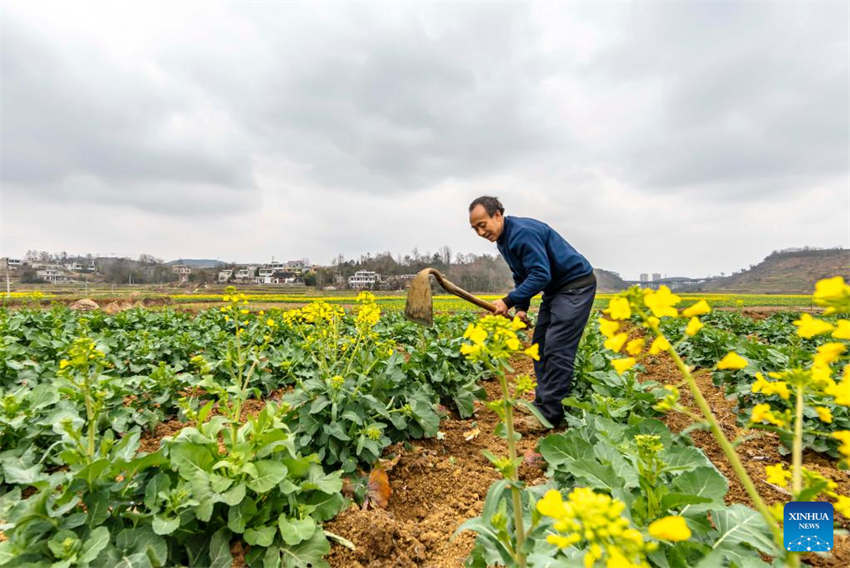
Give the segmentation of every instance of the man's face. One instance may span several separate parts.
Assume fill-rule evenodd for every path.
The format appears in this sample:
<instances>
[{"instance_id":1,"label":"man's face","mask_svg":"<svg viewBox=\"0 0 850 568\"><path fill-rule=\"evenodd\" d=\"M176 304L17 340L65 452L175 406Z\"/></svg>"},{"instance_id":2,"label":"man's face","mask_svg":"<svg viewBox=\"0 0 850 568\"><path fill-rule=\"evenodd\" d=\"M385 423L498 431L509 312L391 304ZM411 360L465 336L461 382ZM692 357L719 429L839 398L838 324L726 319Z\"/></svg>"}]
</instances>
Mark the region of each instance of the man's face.
<instances>
[{"instance_id":1,"label":"man's face","mask_svg":"<svg viewBox=\"0 0 850 568\"><path fill-rule=\"evenodd\" d=\"M470 225L475 232L481 237L485 238L493 243L498 239L502 232L504 224L504 216L497 210L493 216L488 215L487 211L483 205L477 205L469 214Z\"/></svg>"}]
</instances>

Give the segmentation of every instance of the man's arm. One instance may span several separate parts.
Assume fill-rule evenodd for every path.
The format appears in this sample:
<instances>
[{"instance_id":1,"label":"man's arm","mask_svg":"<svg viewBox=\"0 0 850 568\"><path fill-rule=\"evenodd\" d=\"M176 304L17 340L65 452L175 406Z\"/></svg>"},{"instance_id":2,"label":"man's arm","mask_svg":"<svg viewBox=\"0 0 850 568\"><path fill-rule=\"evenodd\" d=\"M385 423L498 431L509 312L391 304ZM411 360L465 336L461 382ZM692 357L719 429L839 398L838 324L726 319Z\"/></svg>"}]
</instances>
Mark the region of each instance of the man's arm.
<instances>
[{"instance_id":1,"label":"man's arm","mask_svg":"<svg viewBox=\"0 0 850 568\"><path fill-rule=\"evenodd\" d=\"M546 253L545 245L539 235L532 234L530 239L523 244L520 251L523 265L526 269L527 277L520 283L503 300L508 308L514 307L519 311L527 311L532 297L543 290L549 283L551 279L551 272L548 257ZM514 276L515 284L518 279Z\"/></svg>"}]
</instances>

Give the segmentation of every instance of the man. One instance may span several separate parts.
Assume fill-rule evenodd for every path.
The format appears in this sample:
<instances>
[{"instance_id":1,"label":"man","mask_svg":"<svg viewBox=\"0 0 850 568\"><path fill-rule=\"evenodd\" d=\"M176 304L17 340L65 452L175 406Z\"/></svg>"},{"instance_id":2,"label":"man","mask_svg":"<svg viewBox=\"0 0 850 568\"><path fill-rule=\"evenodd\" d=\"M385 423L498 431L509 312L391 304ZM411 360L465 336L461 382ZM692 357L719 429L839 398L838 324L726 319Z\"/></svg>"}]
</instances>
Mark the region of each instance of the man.
<instances>
[{"instance_id":1,"label":"man","mask_svg":"<svg viewBox=\"0 0 850 568\"><path fill-rule=\"evenodd\" d=\"M535 405L545 418L556 427L564 420L564 409L561 401L569 395L571 388L575 355L595 297L596 281L591 264L551 227L535 219L509 216L504 216L504 208L496 197L483 196L473 200L469 207L469 223L479 236L497 244L498 250L511 269L516 287L505 298L495 301L496 314L505 315L513 308L517 317L526 318L531 298L542 291L543 295L532 340L539 345L540 360L533 363L537 382ZM520 421L525 430L544 430L543 425L531 415Z\"/></svg>"}]
</instances>

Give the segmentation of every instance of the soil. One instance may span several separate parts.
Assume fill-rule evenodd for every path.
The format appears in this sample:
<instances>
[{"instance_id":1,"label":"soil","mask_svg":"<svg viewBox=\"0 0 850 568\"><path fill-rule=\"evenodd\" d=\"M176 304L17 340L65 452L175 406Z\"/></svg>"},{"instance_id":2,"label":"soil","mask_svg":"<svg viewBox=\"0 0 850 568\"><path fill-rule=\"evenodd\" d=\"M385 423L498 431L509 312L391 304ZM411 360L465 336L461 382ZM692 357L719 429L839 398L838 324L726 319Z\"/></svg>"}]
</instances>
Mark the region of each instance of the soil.
<instances>
[{"instance_id":1,"label":"soil","mask_svg":"<svg viewBox=\"0 0 850 568\"><path fill-rule=\"evenodd\" d=\"M727 399L721 387L714 386L709 370L698 370L694 375L696 382L717 419L726 437L732 442L745 435L745 440L736 447L744 467L755 484L758 491L767 504L785 503L790 500L789 492L766 481L765 466L783 462L790 469L790 456L782 456L777 449L782 445L777 435L771 432L750 429L745 434L737 424L738 408L734 399ZM710 431L706 430L692 430L689 434L695 445L700 448L729 481L729 490L725 498L726 504L741 503L754 508L753 503ZM681 384L682 378L673 362L668 356L648 356L643 362L647 370L643 378L667 384L678 384L680 392L680 402L693 412L699 413L688 388ZM832 459L808 450L803 454L803 467L817 472L838 483L837 494L850 495L850 473L836 468ZM829 556L812 553L803 556L804 562L817 567L833 567L850 566L850 539L847 535L836 532L833 552ZM680 432L692 424L691 418L683 414L671 412L662 419L673 432ZM838 513L835 517L836 529L850 530L850 521Z\"/></svg>"},{"instance_id":2,"label":"soil","mask_svg":"<svg viewBox=\"0 0 850 568\"><path fill-rule=\"evenodd\" d=\"M392 492L386 509L374 508L364 509L353 504L325 525L325 530L353 542L355 551L333 541L328 561L333 568L408 568L460 568L474 543L475 536L472 532L454 533L464 521L481 513L488 488L499 476L480 451L487 449L498 455L506 453L505 441L492 433L499 419L485 406L477 402L475 417L467 420L452 415L441 421L439 437L396 444L386 449L385 458L399 458L388 474ZM747 438L737 447L744 465L767 504L788 502L787 491L765 482L764 466L791 459L779 455L779 439L771 432L747 431ZM709 405L717 416L727 437L732 441L740 437L743 430L737 426L737 408L734 400L727 399L720 388L713 386L709 371L697 371L695 377ZM696 429L689 434L694 442L729 480L726 503L753 504L709 431ZM837 514L836 527L845 530L835 534L835 547L830 555L809 554L803 557L806 564L827 568L850 566L850 540L846 535L850 522ZM525 434L518 444L518 452L526 457L520 471L521 478L528 484L545 483L545 463L534 450L541 435ZM850 494L850 473L836 469L831 458L810 452L804 456L804 465L834 480L841 494ZM640 378L668 384L681 384L681 378L673 362L665 356L648 357L643 361L646 371ZM176 421L158 424L155 433L142 437L142 450L156 450L162 437L173 434L186 424ZM679 432L692 425L692 418L678 413L670 413L663 420L672 431ZM488 381L483 384L489 400L501 397L498 382ZM233 542L234 567L243 566L244 550L240 542ZM687 387L680 385L681 404L697 411ZM516 373L532 373L530 361L515 361ZM262 408L262 401L251 401L244 411L254 413Z\"/></svg>"},{"instance_id":3,"label":"soil","mask_svg":"<svg viewBox=\"0 0 850 568\"><path fill-rule=\"evenodd\" d=\"M440 437L391 446L386 452L401 457L389 474L392 493L386 510L363 510L354 505L325 525L326 529L350 540L356 547L355 552L335 543L328 560L332 567L420 567L437 568L461 566L473 545L475 533L463 532L453 537L458 526L468 519L481 513L488 487L500 477L480 451L487 449L498 455L507 454L506 442L492 433L499 419L492 411L479 404L476 410L477 418L462 420L455 416L442 421ZM520 470L520 477L529 484L545 483L545 464L532 454L539 437L524 434L518 445L518 453L527 457ZM483 383L489 399L501 398L500 387L496 381ZM530 372L530 363L523 361L516 364L517 372ZM472 440L466 440L476 427L479 433Z\"/></svg>"}]
</instances>

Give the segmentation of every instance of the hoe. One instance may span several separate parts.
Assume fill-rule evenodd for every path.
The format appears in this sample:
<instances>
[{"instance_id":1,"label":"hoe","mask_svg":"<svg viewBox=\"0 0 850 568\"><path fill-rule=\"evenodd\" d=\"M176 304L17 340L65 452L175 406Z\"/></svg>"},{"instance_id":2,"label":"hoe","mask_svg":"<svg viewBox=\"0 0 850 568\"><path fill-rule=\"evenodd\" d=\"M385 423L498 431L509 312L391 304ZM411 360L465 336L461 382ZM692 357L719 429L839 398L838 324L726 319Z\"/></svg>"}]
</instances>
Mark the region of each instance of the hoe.
<instances>
[{"instance_id":1,"label":"hoe","mask_svg":"<svg viewBox=\"0 0 850 568\"><path fill-rule=\"evenodd\" d=\"M433 324L433 307L429 275L433 275L441 286L448 292L491 312L495 312L496 308L491 302L480 299L446 279L440 272L432 268L427 268L420 271L412 280L407 295L405 310L405 316L412 321L429 326Z\"/></svg>"}]
</instances>

